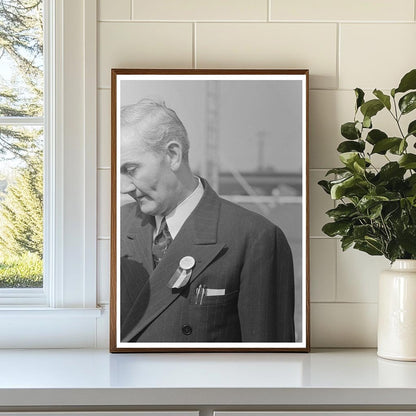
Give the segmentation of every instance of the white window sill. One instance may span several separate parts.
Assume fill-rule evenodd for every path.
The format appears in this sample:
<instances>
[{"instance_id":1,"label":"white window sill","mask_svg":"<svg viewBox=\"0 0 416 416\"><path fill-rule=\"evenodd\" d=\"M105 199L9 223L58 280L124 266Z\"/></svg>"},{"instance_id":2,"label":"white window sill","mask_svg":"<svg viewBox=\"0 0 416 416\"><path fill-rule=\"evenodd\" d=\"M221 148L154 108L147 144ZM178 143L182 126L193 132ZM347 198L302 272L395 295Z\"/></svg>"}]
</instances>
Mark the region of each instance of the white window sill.
<instances>
[{"instance_id":1,"label":"white window sill","mask_svg":"<svg viewBox=\"0 0 416 416\"><path fill-rule=\"evenodd\" d=\"M38 317L66 316L67 317L86 317L84 318L92 317L96 318L100 317L101 313L101 308L54 308L31 306L20 306L16 307L10 306L0 306L0 318L6 316Z\"/></svg>"},{"instance_id":2,"label":"white window sill","mask_svg":"<svg viewBox=\"0 0 416 416\"><path fill-rule=\"evenodd\" d=\"M56 308L34 307L11 307L1 306L0 312L0 348L95 348L97 345L97 322L103 311L98 308Z\"/></svg>"}]
</instances>

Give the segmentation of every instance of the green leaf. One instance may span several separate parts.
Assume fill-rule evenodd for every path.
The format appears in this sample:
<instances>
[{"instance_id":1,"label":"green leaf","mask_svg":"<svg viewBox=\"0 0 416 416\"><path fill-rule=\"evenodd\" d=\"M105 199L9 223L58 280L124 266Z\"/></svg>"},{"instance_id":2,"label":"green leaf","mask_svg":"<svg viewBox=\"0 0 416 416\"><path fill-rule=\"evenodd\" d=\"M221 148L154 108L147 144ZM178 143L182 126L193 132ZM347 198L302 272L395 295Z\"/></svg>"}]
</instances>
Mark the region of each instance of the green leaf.
<instances>
[{"instance_id":1,"label":"green leaf","mask_svg":"<svg viewBox=\"0 0 416 416\"><path fill-rule=\"evenodd\" d=\"M404 139L400 139L400 143L393 146L389 149L390 153L398 155L402 155L404 151L407 148L408 144L406 140Z\"/></svg>"},{"instance_id":2,"label":"green leaf","mask_svg":"<svg viewBox=\"0 0 416 416\"><path fill-rule=\"evenodd\" d=\"M393 261L397 259L398 258L402 258L403 253L397 240L398 239L394 239L390 241L389 242L387 246L387 253L386 257L391 261Z\"/></svg>"},{"instance_id":3,"label":"green leaf","mask_svg":"<svg viewBox=\"0 0 416 416\"><path fill-rule=\"evenodd\" d=\"M416 137L416 120L415 120L411 122L408 127L408 135L412 135Z\"/></svg>"},{"instance_id":4,"label":"green leaf","mask_svg":"<svg viewBox=\"0 0 416 416\"><path fill-rule=\"evenodd\" d=\"M398 160L399 166L406 169L416 169L416 155L414 154L409 153L404 155Z\"/></svg>"},{"instance_id":5,"label":"green leaf","mask_svg":"<svg viewBox=\"0 0 416 416\"><path fill-rule=\"evenodd\" d=\"M366 141L373 145L374 145L381 140L386 138L389 136L384 132L383 131L376 129L374 129L370 131L367 136Z\"/></svg>"},{"instance_id":6,"label":"green leaf","mask_svg":"<svg viewBox=\"0 0 416 416\"><path fill-rule=\"evenodd\" d=\"M390 162L386 164L385 164L380 170L378 174L379 178L383 181L388 181L392 179L393 178L403 178L404 175L406 171L406 169L400 167L399 163L395 162Z\"/></svg>"},{"instance_id":7,"label":"green leaf","mask_svg":"<svg viewBox=\"0 0 416 416\"><path fill-rule=\"evenodd\" d=\"M412 195L406 198L409 202L412 207L416 207L416 195ZM414 213L416 214L412 208L411 213L412 217ZM416 217L415 218L416 220Z\"/></svg>"},{"instance_id":8,"label":"green leaf","mask_svg":"<svg viewBox=\"0 0 416 416\"><path fill-rule=\"evenodd\" d=\"M341 175L345 175L346 173L350 173L351 171L352 170L346 167L341 167L343 168L335 168L331 169L326 172L326 176L327 176L331 174Z\"/></svg>"},{"instance_id":9,"label":"green leaf","mask_svg":"<svg viewBox=\"0 0 416 416\"><path fill-rule=\"evenodd\" d=\"M340 204L335 208L327 211L326 214L330 217L336 220L347 218L353 215L357 212L355 207L354 204L349 203L347 204Z\"/></svg>"},{"instance_id":10,"label":"green leaf","mask_svg":"<svg viewBox=\"0 0 416 416\"><path fill-rule=\"evenodd\" d=\"M416 174L413 174L405 180L406 183L408 187L408 192L407 190L406 195L411 196L416 196ZM415 222L416 224L416 221Z\"/></svg>"},{"instance_id":11,"label":"green leaf","mask_svg":"<svg viewBox=\"0 0 416 416\"><path fill-rule=\"evenodd\" d=\"M404 75L400 82L399 87L395 90L396 94L397 92L401 92L403 93L407 91L412 89L416 89L416 69L414 69Z\"/></svg>"},{"instance_id":12,"label":"green leaf","mask_svg":"<svg viewBox=\"0 0 416 416\"><path fill-rule=\"evenodd\" d=\"M380 217L382 212L383 206L384 205L380 203L378 204L377 204L371 208L370 209L370 216L369 214L370 219L374 220Z\"/></svg>"},{"instance_id":13,"label":"green leaf","mask_svg":"<svg viewBox=\"0 0 416 416\"><path fill-rule=\"evenodd\" d=\"M371 117L367 116L364 116L364 118L362 124L364 128L372 128L372 124Z\"/></svg>"},{"instance_id":14,"label":"green leaf","mask_svg":"<svg viewBox=\"0 0 416 416\"><path fill-rule=\"evenodd\" d=\"M358 110L364 102L364 96L365 94L363 90L359 88L355 88L356 102L356 111L358 111Z\"/></svg>"},{"instance_id":15,"label":"green leaf","mask_svg":"<svg viewBox=\"0 0 416 416\"><path fill-rule=\"evenodd\" d=\"M340 198L345 195L345 191L349 188L353 187L357 184L358 180L355 176L351 176L350 178L344 179L338 183L334 184L331 188L330 195L331 193L331 198L335 200Z\"/></svg>"},{"instance_id":16,"label":"green leaf","mask_svg":"<svg viewBox=\"0 0 416 416\"><path fill-rule=\"evenodd\" d=\"M397 145L397 147L399 147L402 140L402 139L394 137L389 137L379 141L375 144L371 153L374 154L385 154L387 150L391 149L392 147Z\"/></svg>"},{"instance_id":17,"label":"green leaf","mask_svg":"<svg viewBox=\"0 0 416 416\"><path fill-rule=\"evenodd\" d=\"M386 197L381 195L364 195L361 199L357 205L357 209L358 209L363 212L366 212L366 210L374 206L383 201L386 201L390 200Z\"/></svg>"},{"instance_id":18,"label":"green leaf","mask_svg":"<svg viewBox=\"0 0 416 416\"><path fill-rule=\"evenodd\" d=\"M357 122L348 122L341 125L341 135L347 139L350 140L355 140L360 138L361 134L358 128L357 127Z\"/></svg>"},{"instance_id":19,"label":"green leaf","mask_svg":"<svg viewBox=\"0 0 416 416\"><path fill-rule=\"evenodd\" d=\"M325 224L322 228L322 231L327 235L331 237L335 237L337 235L342 235L340 236L347 234L347 233L351 226L351 223L348 221L339 221L330 223Z\"/></svg>"},{"instance_id":20,"label":"green leaf","mask_svg":"<svg viewBox=\"0 0 416 416\"><path fill-rule=\"evenodd\" d=\"M354 242L354 240L353 236L350 236L346 235L348 236L343 236L341 240L341 246L343 251L344 251L350 247L351 247Z\"/></svg>"},{"instance_id":21,"label":"green leaf","mask_svg":"<svg viewBox=\"0 0 416 416\"><path fill-rule=\"evenodd\" d=\"M377 246L375 248L374 245L369 242L356 242L354 246L354 248L367 253L367 254L375 256L383 254L381 250L381 245L379 249Z\"/></svg>"},{"instance_id":22,"label":"green leaf","mask_svg":"<svg viewBox=\"0 0 416 416\"><path fill-rule=\"evenodd\" d=\"M322 180L318 182L318 185L320 185L326 193L330 194L330 187L329 182L325 180Z\"/></svg>"},{"instance_id":23,"label":"green leaf","mask_svg":"<svg viewBox=\"0 0 416 416\"><path fill-rule=\"evenodd\" d=\"M384 107L383 103L381 102L377 99L373 99L366 102L360 108L362 113L366 118L370 118L376 115L379 111L383 109Z\"/></svg>"},{"instance_id":24,"label":"green leaf","mask_svg":"<svg viewBox=\"0 0 416 416\"><path fill-rule=\"evenodd\" d=\"M353 167L354 171L358 173L362 174L365 172L366 164L366 160L361 158L360 158L355 161L354 160Z\"/></svg>"},{"instance_id":25,"label":"green leaf","mask_svg":"<svg viewBox=\"0 0 416 416\"><path fill-rule=\"evenodd\" d=\"M411 92L403 96L399 101L399 107L402 114L406 114L412 111L416 108L416 92Z\"/></svg>"},{"instance_id":26,"label":"green leaf","mask_svg":"<svg viewBox=\"0 0 416 416\"><path fill-rule=\"evenodd\" d=\"M412 175L407 178L407 182L408 182L410 186L416 185L416 174L414 174Z\"/></svg>"},{"instance_id":27,"label":"green leaf","mask_svg":"<svg viewBox=\"0 0 416 416\"><path fill-rule=\"evenodd\" d=\"M373 94L381 101L385 108L386 107L389 111L391 108L391 103L390 98L389 96L384 94L381 90L374 89Z\"/></svg>"},{"instance_id":28,"label":"green leaf","mask_svg":"<svg viewBox=\"0 0 416 416\"><path fill-rule=\"evenodd\" d=\"M356 241L357 240L365 240L365 237L373 233L373 230L371 226L369 225L359 225L354 227L352 234Z\"/></svg>"},{"instance_id":29,"label":"green leaf","mask_svg":"<svg viewBox=\"0 0 416 416\"><path fill-rule=\"evenodd\" d=\"M353 151L362 152L365 150L365 142L361 140L357 140L359 141L347 141L341 142L337 148L337 151L341 153L349 152Z\"/></svg>"},{"instance_id":30,"label":"green leaf","mask_svg":"<svg viewBox=\"0 0 416 416\"><path fill-rule=\"evenodd\" d=\"M346 152L339 155L339 158L342 163L349 167L352 167L355 161L356 161L361 158L357 152Z\"/></svg>"},{"instance_id":31,"label":"green leaf","mask_svg":"<svg viewBox=\"0 0 416 416\"><path fill-rule=\"evenodd\" d=\"M399 235L398 241L401 247L406 251L412 254L416 254L416 226L412 226L407 228Z\"/></svg>"}]
</instances>

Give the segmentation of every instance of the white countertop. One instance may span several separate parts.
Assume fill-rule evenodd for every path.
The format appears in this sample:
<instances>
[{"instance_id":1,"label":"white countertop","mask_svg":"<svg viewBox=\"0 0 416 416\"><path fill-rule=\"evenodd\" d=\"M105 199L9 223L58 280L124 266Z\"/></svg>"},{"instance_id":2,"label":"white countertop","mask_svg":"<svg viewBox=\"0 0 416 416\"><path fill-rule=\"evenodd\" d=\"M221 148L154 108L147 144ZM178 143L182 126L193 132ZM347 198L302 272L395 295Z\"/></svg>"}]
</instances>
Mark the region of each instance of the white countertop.
<instances>
[{"instance_id":1,"label":"white countertop","mask_svg":"<svg viewBox=\"0 0 416 416\"><path fill-rule=\"evenodd\" d=\"M397 362L378 358L375 350L316 350L310 353L211 353L157 353L111 354L104 350L81 350L0 350L0 407L33 406L88 406L93 405L108 406L197 405L272 405L276 406L313 405L416 405L416 363Z\"/></svg>"}]
</instances>

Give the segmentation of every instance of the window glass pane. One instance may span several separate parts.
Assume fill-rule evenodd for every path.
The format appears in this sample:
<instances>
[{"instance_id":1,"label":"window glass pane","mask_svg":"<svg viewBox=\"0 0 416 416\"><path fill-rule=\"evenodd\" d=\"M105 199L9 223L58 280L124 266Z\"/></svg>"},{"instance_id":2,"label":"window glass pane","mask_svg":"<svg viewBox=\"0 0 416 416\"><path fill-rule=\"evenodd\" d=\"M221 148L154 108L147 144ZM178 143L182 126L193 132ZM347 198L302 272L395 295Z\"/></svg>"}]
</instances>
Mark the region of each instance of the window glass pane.
<instances>
[{"instance_id":1,"label":"window glass pane","mask_svg":"<svg viewBox=\"0 0 416 416\"><path fill-rule=\"evenodd\" d=\"M43 127L24 127L0 126L0 144L2 139L4 131L17 142L12 145L18 148L18 156L4 144L0 147L3 151L0 155L0 288L42 287L43 283L43 187Z\"/></svg>"},{"instance_id":2,"label":"window glass pane","mask_svg":"<svg viewBox=\"0 0 416 416\"><path fill-rule=\"evenodd\" d=\"M41 116L43 112L43 74L44 70L43 47L43 20L42 0L0 0L0 116L24 117L29 116Z\"/></svg>"},{"instance_id":3,"label":"window glass pane","mask_svg":"<svg viewBox=\"0 0 416 416\"><path fill-rule=\"evenodd\" d=\"M39 0L0 0L0 165L0 288L35 288L43 286L43 139L43 105L44 71L43 42L43 2ZM20 117L28 119L21 125ZM36 116L36 120L29 119Z\"/></svg>"}]
</instances>

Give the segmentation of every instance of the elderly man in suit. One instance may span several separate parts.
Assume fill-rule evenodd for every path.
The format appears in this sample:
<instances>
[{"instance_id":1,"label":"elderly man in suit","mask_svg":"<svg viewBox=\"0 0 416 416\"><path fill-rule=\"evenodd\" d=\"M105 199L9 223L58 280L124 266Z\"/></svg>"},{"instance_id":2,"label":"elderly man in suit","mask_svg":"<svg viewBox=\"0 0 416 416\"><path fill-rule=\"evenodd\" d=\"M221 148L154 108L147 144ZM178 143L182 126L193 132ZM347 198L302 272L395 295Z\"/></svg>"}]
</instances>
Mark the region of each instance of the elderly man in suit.
<instances>
[{"instance_id":1,"label":"elderly man in suit","mask_svg":"<svg viewBox=\"0 0 416 416\"><path fill-rule=\"evenodd\" d=\"M121 192L128 194L136 201L123 206L121 212L120 315L121 317L121 342L294 342L293 310L294 306L293 263L290 249L282 230L265 218L219 197L205 180L193 175L188 162L189 143L186 130L175 112L161 103L145 99L121 109Z\"/></svg>"}]
</instances>

